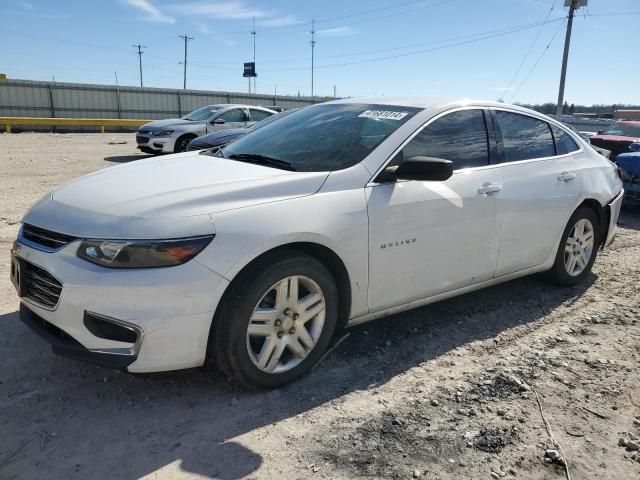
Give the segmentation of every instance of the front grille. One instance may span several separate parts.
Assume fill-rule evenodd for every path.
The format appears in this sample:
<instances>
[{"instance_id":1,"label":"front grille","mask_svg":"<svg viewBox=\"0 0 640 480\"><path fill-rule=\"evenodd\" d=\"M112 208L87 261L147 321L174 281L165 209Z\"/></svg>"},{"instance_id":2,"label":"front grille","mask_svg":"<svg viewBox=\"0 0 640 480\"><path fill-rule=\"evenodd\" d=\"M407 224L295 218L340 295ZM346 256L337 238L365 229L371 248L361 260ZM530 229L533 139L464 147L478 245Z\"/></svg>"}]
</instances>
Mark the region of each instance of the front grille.
<instances>
[{"instance_id":1,"label":"front grille","mask_svg":"<svg viewBox=\"0 0 640 480\"><path fill-rule=\"evenodd\" d=\"M28 224L24 224L22 228L22 237L27 240L34 243L45 247L49 249L58 250L76 239L76 237L56 232Z\"/></svg>"},{"instance_id":2,"label":"front grille","mask_svg":"<svg viewBox=\"0 0 640 480\"><path fill-rule=\"evenodd\" d=\"M139 128L138 133L143 134L149 134L153 131L150 129L140 129Z\"/></svg>"},{"instance_id":3,"label":"front grille","mask_svg":"<svg viewBox=\"0 0 640 480\"><path fill-rule=\"evenodd\" d=\"M136 135L136 142L139 144L147 143L149 141L149 137L138 135Z\"/></svg>"},{"instance_id":4,"label":"front grille","mask_svg":"<svg viewBox=\"0 0 640 480\"><path fill-rule=\"evenodd\" d=\"M20 289L23 296L47 308L54 308L57 304L62 291L62 284L54 277L45 270L25 260L20 260Z\"/></svg>"}]
</instances>

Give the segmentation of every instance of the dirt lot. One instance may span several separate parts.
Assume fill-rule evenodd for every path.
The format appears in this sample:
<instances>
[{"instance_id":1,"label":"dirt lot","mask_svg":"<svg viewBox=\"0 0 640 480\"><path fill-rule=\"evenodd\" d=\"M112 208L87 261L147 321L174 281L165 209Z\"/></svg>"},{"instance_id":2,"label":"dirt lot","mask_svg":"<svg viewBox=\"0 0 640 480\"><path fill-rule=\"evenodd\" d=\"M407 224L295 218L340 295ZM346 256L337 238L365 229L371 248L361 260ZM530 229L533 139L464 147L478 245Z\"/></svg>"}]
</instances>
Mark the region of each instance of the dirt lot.
<instances>
[{"instance_id":1,"label":"dirt lot","mask_svg":"<svg viewBox=\"0 0 640 480\"><path fill-rule=\"evenodd\" d=\"M545 450L561 450L573 479L640 479L640 453L636 453L640 431L640 212L624 211L617 243L600 255L586 284L561 290L533 278L523 279L357 327L311 375L284 390L250 394L230 384L212 367L168 374L134 376L53 356L48 346L21 324L16 313L18 301L8 279L9 250L24 211L48 190L78 175L144 157L135 153L133 134L0 135L0 479L140 478L169 479L186 478L253 479L354 478L490 479L494 478L565 479L564 462ZM560 445L554 447L549 430Z\"/></svg>"}]
</instances>

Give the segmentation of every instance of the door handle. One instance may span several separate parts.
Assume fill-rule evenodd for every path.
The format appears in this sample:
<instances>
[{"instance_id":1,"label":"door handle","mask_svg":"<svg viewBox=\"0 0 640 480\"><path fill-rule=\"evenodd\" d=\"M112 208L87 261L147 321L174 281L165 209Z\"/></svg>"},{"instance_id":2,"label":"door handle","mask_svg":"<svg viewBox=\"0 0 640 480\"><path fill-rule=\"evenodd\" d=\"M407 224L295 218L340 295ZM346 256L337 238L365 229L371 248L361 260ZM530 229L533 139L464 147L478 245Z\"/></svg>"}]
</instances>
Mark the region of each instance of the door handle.
<instances>
[{"instance_id":1,"label":"door handle","mask_svg":"<svg viewBox=\"0 0 640 480\"><path fill-rule=\"evenodd\" d=\"M563 172L558 176L558 181L561 181L567 183L574 180L577 176L575 173Z\"/></svg>"},{"instance_id":2,"label":"door handle","mask_svg":"<svg viewBox=\"0 0 640 480\"><path fill-rule=\"evenodd\" d=\"M478 193L481 195L486 196L490 194L499 192L502 188L502 185L498 184L485 184L484 186L478 189Z\"/></svg>"}]
</instances>

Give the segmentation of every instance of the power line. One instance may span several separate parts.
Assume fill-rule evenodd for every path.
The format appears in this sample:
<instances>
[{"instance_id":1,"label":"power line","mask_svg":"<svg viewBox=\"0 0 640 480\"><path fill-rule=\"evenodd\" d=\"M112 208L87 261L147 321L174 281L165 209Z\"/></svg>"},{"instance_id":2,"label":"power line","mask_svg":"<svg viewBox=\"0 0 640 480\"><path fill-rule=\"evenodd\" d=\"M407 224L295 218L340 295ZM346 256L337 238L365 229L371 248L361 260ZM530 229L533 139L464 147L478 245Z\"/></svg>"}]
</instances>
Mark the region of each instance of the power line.
<instances>
[{"instance_id":1,"label":"power line","mask_svg":"<svg viewBox=\"0 0 640 480\"><path fill-rule=\"evenodd\" d=\"M140 44L136 44L138 45L131 45L135 48L137 48L137 54L139 58L139 68L140 82L140 86L143 87L142 63L141 59L143 54L142 49L147 47Z\"/></svg>"},{"instance_id":2,"label":"power line","mask_svg":"<svg viewBox=\"0 0 640 480\"><path fill-rule=\"evenodd\" d=\"M194 38L195 37L190 37L186 34L182 35L177 36L185 41L184 42L184 61L182 62L184 67L183 72L183 89L186 89L186 84L187 62L187 44L189 40L193 40Z\"/></svg>"},{"instance_id":3,"label":"power line","mask_svg":"<svg viewBox=\"0 0 640 480\"><path fill-rule=\"evenodd\" d=\"M373 53L378 53L390 51L404 50L423 46L444 43L483 36L491 34L505 32L509 33L515 29L540 26L544 23L551 23L565 19L563 17L558 17L547 21L524 24L465 35L435 40L380 49L370 50L317 57L316 60L321 60L346 57L361 56ZM298 59L294 60L268 60L261 62L267 64L286 64L292 62L301 63L303 66L307 61L303 59ZM194 64L204 68L215 68L223 70L236 70L238 67L233 67L218 65ZM307 67L302 66L291 68L303 70ZM264 70L274 72L280 70L277 68Z\"/></svg>"},{"instance_id":4,"label":"power line","mask_svg":"<svg viewBox=\"0 0 640 480\"><path fill-rule=\"evenodd\" d=\"M381 7L377 8L353 13L344 15L321 19L317 20L317 23L324 23L331 22L337 20L341 20L369 14L398 8L402 7L406 5L415 4L419 3L424 4L424 0L411 0L390 5L386 7ZM450 3L458 0L442 0L442 1L435 3L424 5L429 8L434 7L445 4Z\"/></svg>"},{"instance_id":5,"label":"power line","mask_svg":"<svg viewBox=\"0 0 640 480\"><path fill-rule=\"evenodd\" d=\"M544 23L540 27L536 34L527 51L516 70L508 84L505 90L506 93L510 90L513 83L517 77L529 56L540 35L544 28L547 24L547 21L552 13L555 7L557 0L553 0L550 9L545 18Z\"/></svg>"},{"instance_id":6,"label":"power line","mask_svg":"<svg viewBox=\"0 0 640 480\"><path fill-rule=\"evenodd\" d=\"M361 60L348 62L320 65L315 67L316 69L329 68L376 62L425 53L477 42L510 34L530 29L539 26L542 22L537 23L511 29L497 33L482 36L482 37L427 49L422 49L416 51ZM268 71L283 71L304 70L303 66L294 68L286 68L267 70ZM564 16L560 18L551 20L549 23L564 20Z\"/></svg>"},{"instance_id":7,"label":"power line","mask_svg":"<svg viewBox=\"0 0 640 480\"><path fill-rule=\"evenodd\" d=\"M511 97L508 103L512 103L522 87L526 82L529 78L552 44L565 22L561 22L558 26L551 39L530 69L527 74ZM563 16L563 20L565 19Z\"/></svg>"}]
</instances>

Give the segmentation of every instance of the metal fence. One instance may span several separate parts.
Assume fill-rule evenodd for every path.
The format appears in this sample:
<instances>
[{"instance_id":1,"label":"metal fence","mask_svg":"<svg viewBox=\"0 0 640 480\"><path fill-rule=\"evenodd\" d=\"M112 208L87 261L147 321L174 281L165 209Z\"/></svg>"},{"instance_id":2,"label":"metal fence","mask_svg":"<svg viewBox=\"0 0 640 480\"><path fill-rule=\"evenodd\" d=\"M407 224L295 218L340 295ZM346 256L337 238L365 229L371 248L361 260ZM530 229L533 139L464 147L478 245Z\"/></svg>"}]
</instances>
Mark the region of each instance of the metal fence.
<instances>
[{"instance_id":1,"label":"metal fence","mask_svg":"<svg viewBox=\"0 0 640 480\"><path fill-rule=\"evenodd\" d=\"M22 80L0 80L0 116L75 118L114 118L133 119L137 118L158 119L180 117L202 106L219 103L233 103L268 106L278 106L287 108L300 107L328 100L324 98L299 97L196 90L183 90L159 88L50 82ZM22 128L35 131L39 128Z\"/></svg>"}]
</instances>

